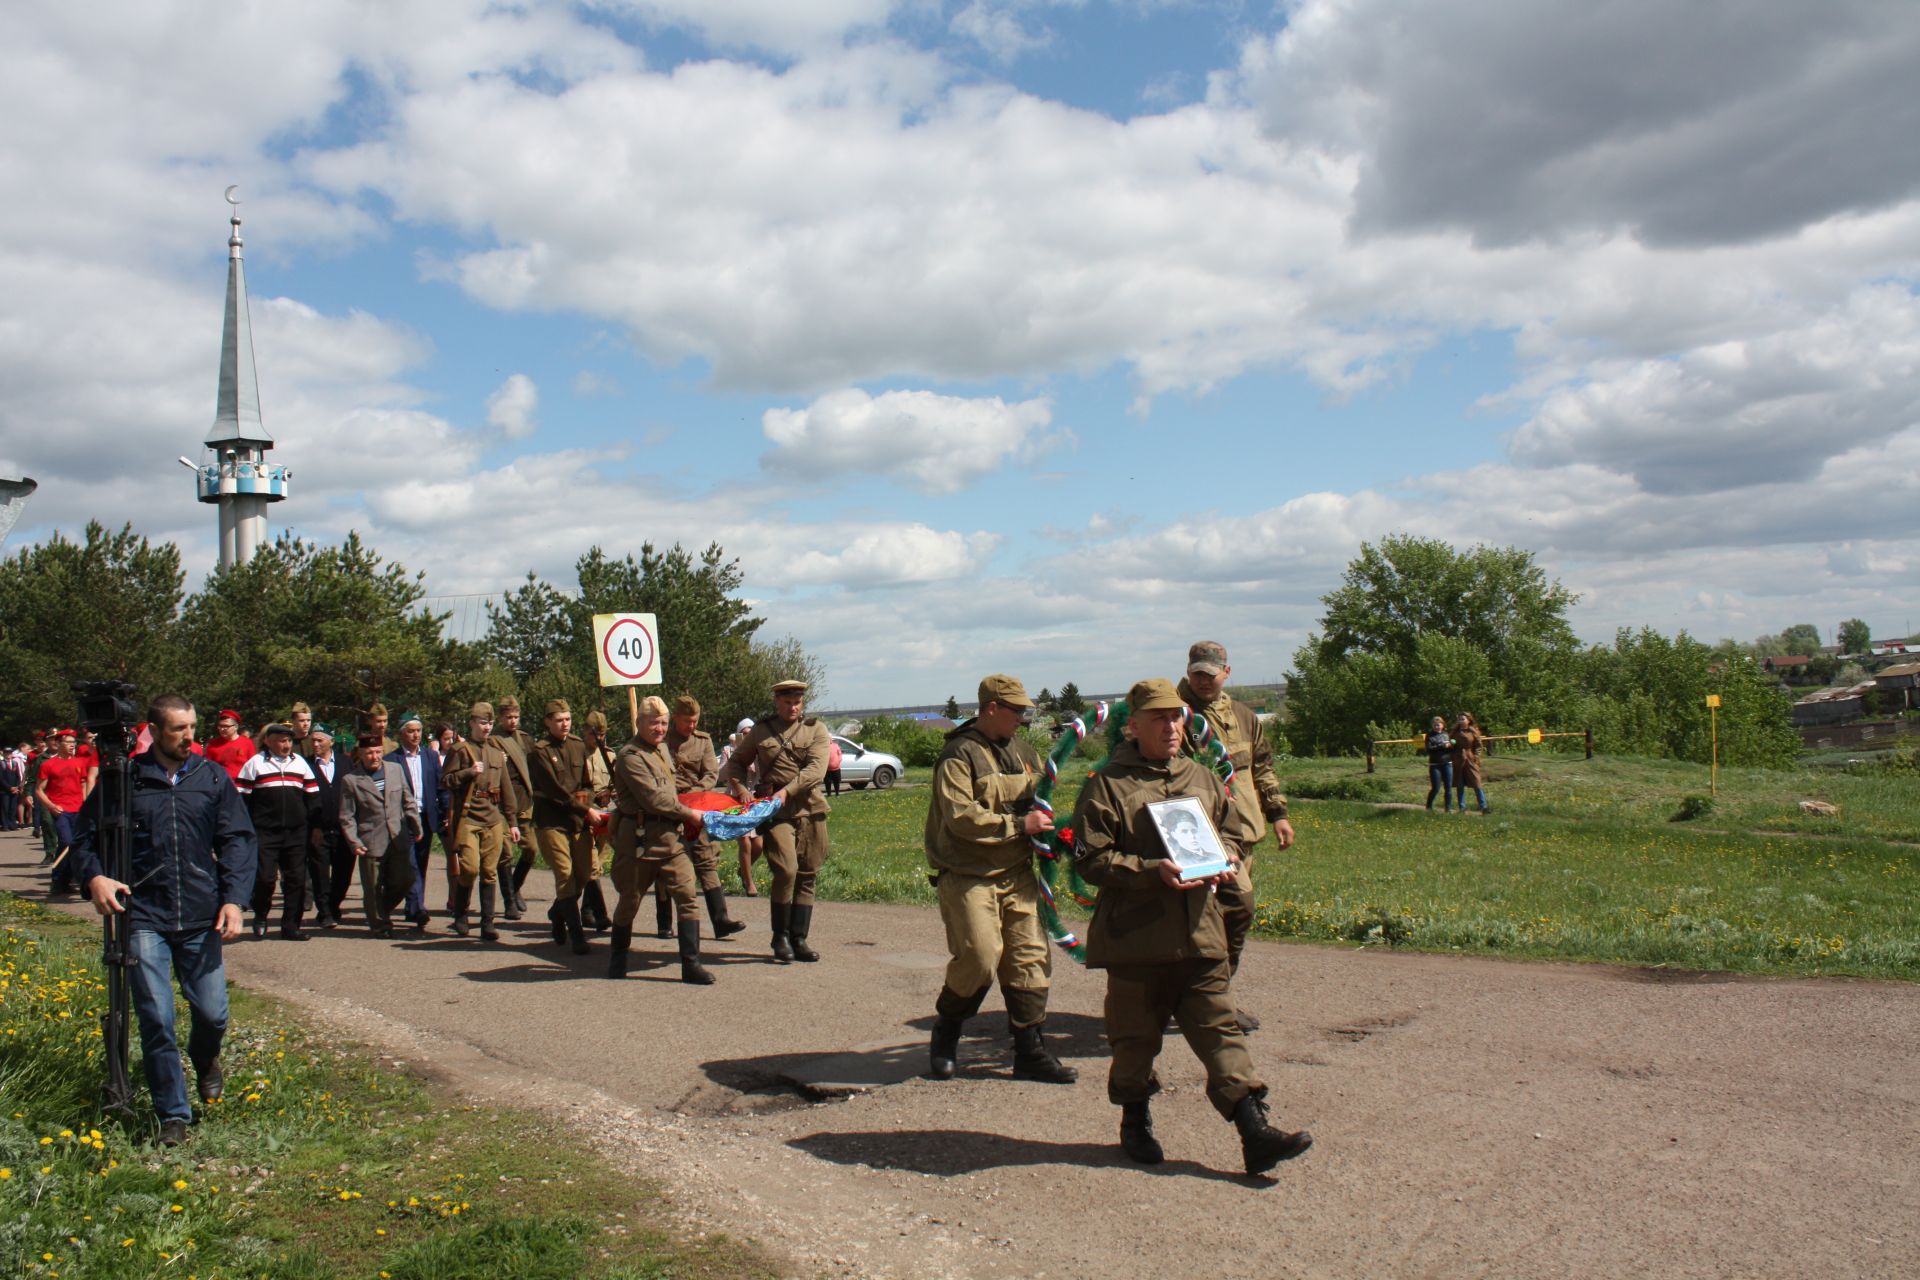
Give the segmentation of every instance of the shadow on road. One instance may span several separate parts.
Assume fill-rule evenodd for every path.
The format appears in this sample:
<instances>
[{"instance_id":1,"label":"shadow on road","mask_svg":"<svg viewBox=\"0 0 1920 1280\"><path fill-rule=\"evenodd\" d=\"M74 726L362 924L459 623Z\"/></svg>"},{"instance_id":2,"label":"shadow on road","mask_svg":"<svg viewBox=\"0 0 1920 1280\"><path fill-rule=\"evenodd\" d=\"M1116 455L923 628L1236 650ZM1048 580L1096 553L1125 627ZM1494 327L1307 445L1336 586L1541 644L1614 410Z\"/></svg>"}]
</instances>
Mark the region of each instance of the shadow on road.
<instances>
[{"instance_id":1,"label":"shadow on road","mask_svg":"<svg viewBox=\"0 0 1920 1280\"><path fill-rule=\"evenodd\" d=\"M787 1145L833 1163L952 1177L1000 1168L1054 1165L1130 1167L1149 1175L1195 1177L1255 1186L1272 1185L1271 1180L1208 1168L1191 1161L1171 1160L1157 1166L1135 1166L1122 1155L1117 1143L1053 1142L972 1131L941 1129L876 1132L819 1133L791 1140Z\"/></svg>"}]
</instances>

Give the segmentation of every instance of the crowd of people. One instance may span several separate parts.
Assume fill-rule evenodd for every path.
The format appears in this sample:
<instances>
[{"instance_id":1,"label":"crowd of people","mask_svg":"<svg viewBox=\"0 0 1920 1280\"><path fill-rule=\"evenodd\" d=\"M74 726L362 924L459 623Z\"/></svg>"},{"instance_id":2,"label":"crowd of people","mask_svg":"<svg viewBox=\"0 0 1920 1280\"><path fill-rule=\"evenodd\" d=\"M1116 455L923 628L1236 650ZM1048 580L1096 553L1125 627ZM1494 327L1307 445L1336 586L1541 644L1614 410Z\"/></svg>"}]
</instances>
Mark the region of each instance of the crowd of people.
<instances>
[{"instance_id":1,"label":"crowd of people","mask_svg":"<svg viewBox=\"0 0 1920 1280\"><path fill-rule=\"evenodd\" d=\"M33 800L51 816L53 881L83 891L103 915L132 913L136 1008L162 1141L183 1141L192 1114L172 1024L172 982L177 977L193 1019L187 1050L203 1102L220 1096L219 1048L227 1017L218 946L250 930L254 940L283 939L339 927L350 876L357 870L368 934L379 939L432 926L431 852L437 839L445 852L445 913L453 934L498 941L497 920L521 918L525 877L542 862L552 876L551 942L584 956L591 934L610 934L606 977L624 978L641 903L653 892L660 936L676 938L683 983L714 983L701 961L702 905L718 939L747 928L729 915L707 813L731 800L758 826L740 839L743 880L759 854L767 860L772 961L813 964L817 877L830 852L827 800L837 748L825 725L805 713L806 684L792 679L772 685L772 710L716 750L694 697L639 699L634 735L616 751L597 712L579 725L564 699L544 703L538 736L523 730L516 700L471 704L464 733L405 714L390 738L388 711L376 703L357 722L348 753L304 703L252 734L225 708L203 746L193 706L176 695L154 700L129 762L134 841L130 882L106 874L96 842L99 753L81 754L85 733L58 729L34 758ZM1107 970L1108 1098L1121 1108L1121 1149L1141 1164L1163 1159L1149 1111L1164 1032L1177 1025L1207 1070L1209 1100L1239 1131L1248 1172L1262 1172L1307 1150L1310 1136L1273 1127L1245 1037L1260 1024L1234 1001L1231 984L1255 913L1249 859L1269 828L1283 850L1295 839L1266 738L1252 709L1227 694L1227 651L1210 640L1193 645L1182 681L1140 680L1128 694L1127 740L1081 789L1071 855L1099 894L1085 945L1088 967ZM1053 828L1052 810L1037 798L1045 766L1019 732L1036 710L1020 679L993 674L979 684L979 712L949 733L931 783L924 844L950 951L929 1044L929 1076L954 1078L963 1028L998 981L1013 1035L1015 1078L1072 1085L1079 1074L1047 1049L1044 1033L1053 951L1041 921L1033 843ZM1149 809L1173 796L1197 801L1226 860L1188 879ZM1210 732L1236 766L1232 791L1197 760ZM611 911L600 877L612 875Z\"/></svg>"}]
</instances>

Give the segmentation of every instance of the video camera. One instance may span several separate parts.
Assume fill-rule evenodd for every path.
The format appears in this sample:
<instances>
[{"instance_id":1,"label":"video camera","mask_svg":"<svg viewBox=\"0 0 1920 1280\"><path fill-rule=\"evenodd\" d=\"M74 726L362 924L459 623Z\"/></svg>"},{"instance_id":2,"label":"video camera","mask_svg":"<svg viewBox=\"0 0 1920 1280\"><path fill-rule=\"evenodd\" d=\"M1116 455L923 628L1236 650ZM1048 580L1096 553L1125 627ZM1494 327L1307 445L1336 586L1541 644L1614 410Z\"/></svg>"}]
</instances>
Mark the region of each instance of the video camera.
<instances>
[{"instance_id":1,"label":"video camera","mask_svg":"<svg viewBox=\"0 0 1920 1280\"><path fill-rule=\"evenodd\" d=\"M140 710L132 698L136 687L128 682L115 680L77 681L70 682L70 688L78 697L78 711L80 724L96 737L98 747L125 747L132 738L132 731L140 716Z\"/></svg>"}]
</instances>

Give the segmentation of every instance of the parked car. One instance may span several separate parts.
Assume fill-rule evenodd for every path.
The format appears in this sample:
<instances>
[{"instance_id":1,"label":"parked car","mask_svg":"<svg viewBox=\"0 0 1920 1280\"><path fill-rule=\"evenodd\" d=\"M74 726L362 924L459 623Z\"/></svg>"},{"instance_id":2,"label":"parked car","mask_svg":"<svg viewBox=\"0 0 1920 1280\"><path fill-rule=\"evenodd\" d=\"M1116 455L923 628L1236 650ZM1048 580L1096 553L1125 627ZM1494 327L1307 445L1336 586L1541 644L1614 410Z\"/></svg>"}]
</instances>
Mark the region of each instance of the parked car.
<instances>
[{"instance_id":1,"label":"parked car","mask_svg":"<svg viewBox=\"0 0 1920 1280\"><path fill-rule=\"evenodd\" d=\"M899 779L903 770L902 762L896 755L868 748L850 739L836 735L834 740L840 745L843 754L841 770L842 781L856 789L864 789L870 782L876 789L888 789Z\"/></svg>"}]
</instances>

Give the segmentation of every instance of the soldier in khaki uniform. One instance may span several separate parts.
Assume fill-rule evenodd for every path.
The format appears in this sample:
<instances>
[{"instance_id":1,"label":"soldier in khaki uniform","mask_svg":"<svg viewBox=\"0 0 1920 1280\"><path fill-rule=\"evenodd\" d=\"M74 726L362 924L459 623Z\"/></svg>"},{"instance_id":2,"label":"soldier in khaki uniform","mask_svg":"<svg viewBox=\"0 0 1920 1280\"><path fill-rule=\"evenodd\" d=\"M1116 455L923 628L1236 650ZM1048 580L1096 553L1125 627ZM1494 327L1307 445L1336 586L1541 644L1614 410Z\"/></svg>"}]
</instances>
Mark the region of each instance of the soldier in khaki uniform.
<instances>
[{"instance_id":1,"label":"soldier in khaki uniform","mask_svg":"<svg viewBox=\"0 0 1920 1280\"><path fill-rule=\"evenodd\" d=\"M1190 646L1186 676L1177 688L1187 706L1205 717L1236 769L1229 797L1250 833L1241 852L1242 863L1233 883L1219 887L1218 896L1227 930L1230 966L1236 974L1254 918L1256 901L1251 871L1251 857L1271 822L1279 850L1290 848L1295 835L1288 818L1288 802L1273 767L1272 749L1253 708L1224 692L1231 670L1224 645L1203 640ZM1259 1030L1259 1019L1244 1010L1237 1014L1243 1032ZM1198 754L1198 737L1190 720L1186 746L1189 751Z\"/></svg>"},{"instance_id":2,"label":"soldier in khaki uniform","mask_svg":"<svg viewBox=\"0 0 1920 1280\"><path fill-rule=\"evenodd\" d=\"M665 744L674 760L677 786L681 792L712 789L717 781L719 765L710 736L698 728L701 711L700 703L688 693L676 699ZM717 848L703 828L689 850L716 940L744 931L747 924L730 918L725 892L717 870ZM655 891L660 937L669 936L670 906L663 884Z\"/></svg>"},{"instance_id":3,"label":"soldier in khaki uniform","mask_svg":"<svg viewBox=\"0 0 1920 1280\"><path fill-rule=\"evenodd\" d=\"M579 909L580 897L593 867L594 849L589 823L591 786L587 768L588 750L585 741L571 734L571 709L564 699L548 700L542 716L547 736L535 744L528 757L532 785L535 840L554 877L555 899L547 912L555 944L570 943L574 954L583 955L589 952Z\"/></svg>"},{"instance_id":4,"label":"soldier in khaki uniform","mask_svg":"<svg viewBox=\"0 0 1920 1280\"><path fill-rule=\"evenodd\" d=\"M381 738L384 756L391 757L398 753L400 744L388 734L390 714L384 704L376 701L361 718L359 731L362 735L375 734Z\"/></svg>"},{"instance_id":5,"label":"soldier in khaki uniform","mask_svg":"<svg viewBox=\"0 0 1920 1280\"><path fill-rule=\"evenodd\" d=\"M1181 754L1186 706L1171 682L1156 679L1137 682L1129 692L1128 741L1084 784L1076 808L1076 868L1100 889L1088 935L1087 966L1109 971L1104 1020L1112 1053L1109 1100L1122 1107L1121 1144L1128 1157L1146 1165L1161 1162L1164 1152L1153 1134L1148 1101L1160 1088L1153 1066L1170 1015L1206 1069L1208 1099L1239 1130L1247 1172L1259 1174L1309 1148L1311 1136L1274 1129L1267 1121L1266 1086L1257 1075L1236 1017L1225 924L1213 890L1233 874L1183 882L1145 806L1178 795L1199 797L1230 855L1237 856L1248 830L1213 772Z\"/></svg>"},{"instance_id":6,"label":"soldier in khaki uniform","mask_svg":"<svg viewBox=\"0 0 1920 1280\"><path fill-rule=\"evenodd\" d=\"M587 768L593 808L604 815L610 814L613 807L612 769L615 755L606 745L607 718L598 710L586 715L583 735L587 750ZM599 877L611 862L611 827L608 823L602 832L594 835L594 863L587 872L586 884L581 897L581 912L583 924L597 932L607 932L613 925Z\"/></svg>"},{"instance_id":7,"label":"soldier in khaki uniform","mask_svg":"<svg viewBox=\"0 0 1920 1280\"><path fill-rule=\"evenodd\" d=\"M476 878L480 881L481 938L491 941L499 938L494 922L499 861L507 840L519 841L521 834L515 817L521 807L507 756L492 736L494 710L487 702L475 702L470 709L469 738L456 742L444 763L442 780L450 796L449 816L450 850L459 867L453 910L453 929L460 937L468 934L468 911Z\"/></svg>"},{"instance_id":8,"label":"soldier in khaki uniform","mask_svg":"<svg viewBox=\"0 0 1920 1280\"><path fill-rule=\"evenodd\" d=\"M1078 1073L1048 1053L1041 1038L1050 984L1051 950L1039 914L1039 894L1029 838L1052 829L1051 816L1031 806L1042 773L1039 755L1017 733L1033 713L1033 703L1018 678L996 673L979 683L979 713L951 731L936 765L923 844L937 891L950 954L930 1045L930 1075L947 1080L955 1074L958 1044L965 1020L976 1013L997 976L1015 1043L1014 1078L1072 1084Z\"/></svg>"},{"instance_id":9,"label":"soldier in khaki uniform","mask_svg":"<svg viewBox=\"0 0 1920 1280\"><path fill-rule=\"evenodd\" d=\"M613 878L619 896L615 910L608 978L620 979L626 974L634 920L647 893L657 880L665 880L677 905L681 981L701 986L715 981L699 960L700 933L695 875L687 850L685 827L701 822L700 815L680 803L672 758L663 744L668 730L666 705L659 697L641 699L639 728L616 758L613 774L616 809Z\"/></svg>"},{"instance_id":10,"label":"soldier in khaki uniform","mask_svg":"<svg viewBox=\"0 0 1920 1280\"><path fill-rule=\"evenodd\" d=\"M772 954L779 963L818 961L820 955L808 945L817 873L828 855L828 806L823 787L832 742L825 726L803 714L807 684L798 680L783 680L773 685L774 709L757 720L721 770L718 782L743 801L776 796L782 803L765 831L767 861L771 869ZM749 794L743 781L757 768L757 791Z\"/></svg>"},{"instance_id":11,"label":"soldier in khaki uniform","mask_svg":"<svg viewBox=\"0 0 1920 1280\"><path fill-rule=\"evenodd\" d=\"M520 729L521 711L516 698L509 696L501 699L499 705L499 721L493 738L508 757L521 807L515 818L524 838L515 837L520 853L509 874L503 878L504 915L509 920L519 920L527 908L520 892L535 862L536 848L532 810L532 792L529 758L536 742L531 735ZM510 849L503 856L512 861L513 855Z\"/></svg>"}]
</instances>

